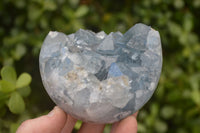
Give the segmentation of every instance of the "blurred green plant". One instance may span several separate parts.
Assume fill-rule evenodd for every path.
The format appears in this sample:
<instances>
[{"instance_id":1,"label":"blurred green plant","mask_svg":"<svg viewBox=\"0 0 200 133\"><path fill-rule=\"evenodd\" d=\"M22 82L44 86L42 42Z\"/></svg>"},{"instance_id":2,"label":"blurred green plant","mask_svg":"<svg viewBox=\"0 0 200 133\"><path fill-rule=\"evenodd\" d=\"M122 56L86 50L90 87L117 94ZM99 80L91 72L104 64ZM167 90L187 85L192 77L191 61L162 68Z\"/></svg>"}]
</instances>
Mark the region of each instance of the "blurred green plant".
<instances>
[{"instance_id":1,"label":"blurred green plant","mask_svg":"<svg viewBox=\"0 0 200 133\"><path fill-rule=\"evenodd\" d=\"M34 117L51 109L52 103L42 87L38 66L38 57L40 48L45 37L50 30L62 31L67 34L73 33L80 28L90 29L96 32L103 30L107 33L114 31L119 31L124 32L136 23L141 22L151 26L160 32L162 42L164 63L159 85L151 100L140 110L138 118L138 133L163 133L168 132L185 133L189 132L194 133L199 133L200 129L200 39L200 0L123 0L117 0L113 1L103 0L99 1L91 0L43 0L45 1L37 0L1 0L0 3L0 67L7 65L13 65L18 72L28 71L33 77L33 83L31 84L34 88L28 101L26 99L27 105L25 112L21 114L10 123L13 118L9 113L0 118L0 132L14 131L22 120ZM7 107L12 93L13 100L20 95L24 100L23 93L26 88L19 89L15 86L14 92L12 90L14 85L8 84L3 81L10 94L5 103L4 101L3 108ZM108 133L110 126L106 126L105 133ZM76 131L80 127L81 121L76 126ZM6 126L10 124L11 126Z\"/></svg>"},{"instance_id":2,"label":"blurred green plant","mask_svg":"<svg viewBox=\"0 0 200 133\"><path fill-rule=\"evenodd\" d=\"M0 81L0 118L4 116L6 114L7 110L6 106L7 106L10 112L14 114L22 114L25 110L25 105L24 98L30 95L31 91L30 86L29 86L31 82L32 78L31 77L28 73L22 73L17 79L17 75L16 72L14 68L10 66L6 66L1 69L1 77L2 79ZM16 123L11 125L10 130L14 133L19 125L19 124Z\"/></svg>"},{"instance_id":3,"label":"blurred green plant","mask_svg":"<svg viewBox=\"0 0 200 133\"><path fill-rule=\"evenodd\" d=\"M29 85L30 85L32 79L30 75L27 73L23 73L17 78L16 72L13 67L7 66L6 66L1 69L1 74L2 80L0 80L0 116L3 116L6 112L5 113L6 109L3 107L7 106L11 112L15 114L19 114L23 112L25 109L25 103L23 99L23 97L27 97L30 94L31 90Z\"/></svg>"}]
</instances>

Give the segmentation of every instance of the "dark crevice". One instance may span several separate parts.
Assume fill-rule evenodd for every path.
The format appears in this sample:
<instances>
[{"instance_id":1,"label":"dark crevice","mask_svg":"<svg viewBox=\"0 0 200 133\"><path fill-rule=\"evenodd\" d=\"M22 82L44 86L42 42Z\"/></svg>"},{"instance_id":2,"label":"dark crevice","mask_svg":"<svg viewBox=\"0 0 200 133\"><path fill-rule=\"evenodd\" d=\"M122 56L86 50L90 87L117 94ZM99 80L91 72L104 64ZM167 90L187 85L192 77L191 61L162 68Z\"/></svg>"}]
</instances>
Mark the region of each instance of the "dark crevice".
<instances>
[{"instance_id":1,"label":"dark crevice","mask_svg":"<svg viewBox=\"0 0 200 133\"><path fill-rule=\"evenodd\" d=\"M102 63L102 68L101 66L100 70L94 75L101 81L106 79L108 74L108 70L105 66L105 61L100 62Z\"/></svg>"}]
</instances>

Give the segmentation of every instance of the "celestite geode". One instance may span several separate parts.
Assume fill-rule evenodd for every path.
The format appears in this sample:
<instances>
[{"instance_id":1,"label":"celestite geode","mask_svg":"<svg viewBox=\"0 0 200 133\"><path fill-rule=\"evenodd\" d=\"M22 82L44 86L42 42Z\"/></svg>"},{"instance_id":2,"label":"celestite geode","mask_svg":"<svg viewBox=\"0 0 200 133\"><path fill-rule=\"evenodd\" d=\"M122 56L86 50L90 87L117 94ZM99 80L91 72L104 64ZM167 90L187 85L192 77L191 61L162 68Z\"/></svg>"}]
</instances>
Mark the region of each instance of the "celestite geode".
<instances>
[{"instance_id":1,"label":"celestite geode","mask_svg":"<svg viewBox=\"0 0 200 133\"><path fill-rule=\"evenodd\" d=\"M87 122L102 123L112 123L120 120L132 114L141 108L151 97L158 83L161 72L162 64L162 54L161 43L159 33L150 27L143 24L136 24L123 35L121 32L112 32L108 35L104 32L95 33L91 31L81 29L74 34L66 35L60 32L54 32L50 31L43 44L41 49L39 63L40 61L40 69L42 80L46 90L53 101L65 111L76 118Z\"/></svg>"}]
</instances>

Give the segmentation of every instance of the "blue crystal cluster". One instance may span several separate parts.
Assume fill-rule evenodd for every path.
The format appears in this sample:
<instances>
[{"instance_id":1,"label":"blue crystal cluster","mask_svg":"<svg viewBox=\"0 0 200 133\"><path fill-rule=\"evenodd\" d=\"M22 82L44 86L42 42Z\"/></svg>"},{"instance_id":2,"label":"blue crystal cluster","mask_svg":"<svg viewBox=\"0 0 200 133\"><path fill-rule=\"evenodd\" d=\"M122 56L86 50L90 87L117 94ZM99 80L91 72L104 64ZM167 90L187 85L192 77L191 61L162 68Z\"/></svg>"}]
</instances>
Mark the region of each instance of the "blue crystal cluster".
<instances>
[{"instance_id":1,"label":"blue crystal cluster","mask_svg":"<svg viewBox=\"0 0 200 133\"><path fill-rule=\"evenodd\" d=\"M95 33L91 31L81 29L74 34L66 35L60 32L49 32L43 44L41 49L39 63L40 61L40 69L42 80L46 90L54 102L69 114L76 118L87 122L100 123L112 123L120 120L132 114L141 108L151 97L158 83L162 66L162 54L161 43L159 33L147 25L141 24L136 24L124 34L117 32L112 32L108 35L104 32Z\"/></svg>"}]
</instances>

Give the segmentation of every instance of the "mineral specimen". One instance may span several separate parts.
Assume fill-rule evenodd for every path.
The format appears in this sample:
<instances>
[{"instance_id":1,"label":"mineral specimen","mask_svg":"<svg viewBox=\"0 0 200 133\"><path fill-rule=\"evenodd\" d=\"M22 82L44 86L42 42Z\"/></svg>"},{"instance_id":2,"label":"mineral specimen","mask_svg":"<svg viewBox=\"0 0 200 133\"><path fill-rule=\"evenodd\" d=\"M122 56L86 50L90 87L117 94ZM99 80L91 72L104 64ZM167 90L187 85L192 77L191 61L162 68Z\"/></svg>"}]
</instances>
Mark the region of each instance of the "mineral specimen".
<instances>
[{"instance_id":1,"label":"mineral specimen","mask_svg":"<svg viewBox=\"0 0 200 133\"><path fill-rule=\"evenodd\" d=\"M43 44L40 54L40 70L43 83L52 100L65 111L76 118L86 122L103 123L112 123L120 120L132 114L141 108L151 97L158 83L161 72L162 64L162 54L161 43L159 33L150 27L143 24L136 24L123 35L121 32L112 32L108 35L104 32L95 33L91 31L81 29L74 34L66 35L62 33L50 31Z\"/></svg>"}]
</instances>

